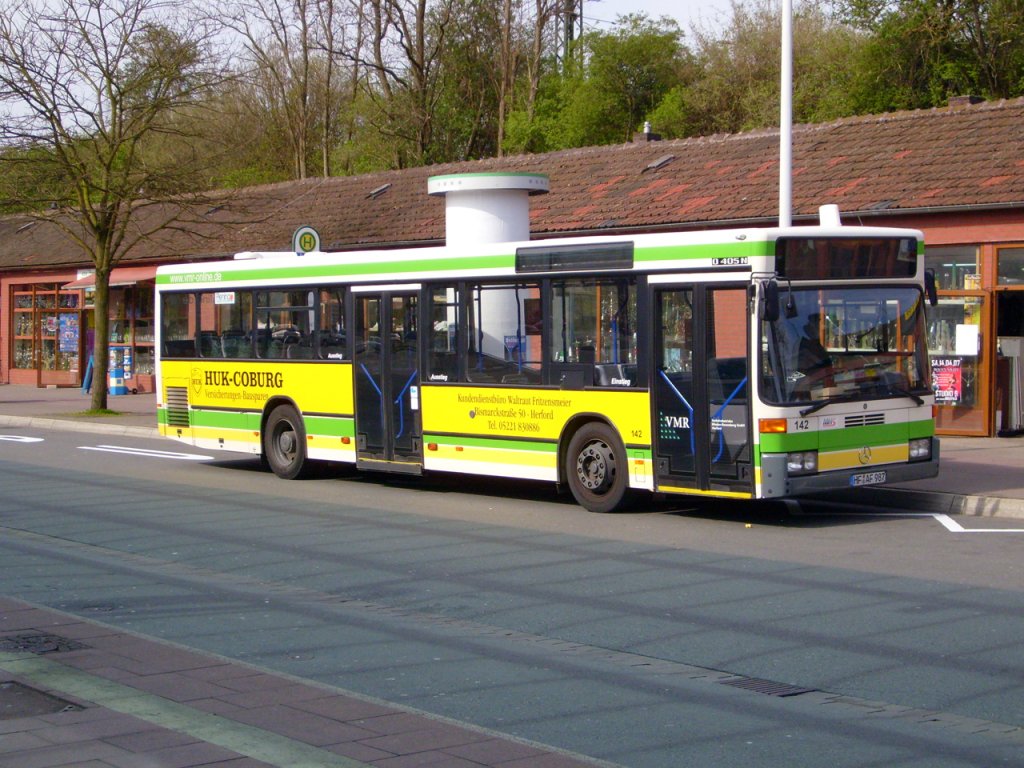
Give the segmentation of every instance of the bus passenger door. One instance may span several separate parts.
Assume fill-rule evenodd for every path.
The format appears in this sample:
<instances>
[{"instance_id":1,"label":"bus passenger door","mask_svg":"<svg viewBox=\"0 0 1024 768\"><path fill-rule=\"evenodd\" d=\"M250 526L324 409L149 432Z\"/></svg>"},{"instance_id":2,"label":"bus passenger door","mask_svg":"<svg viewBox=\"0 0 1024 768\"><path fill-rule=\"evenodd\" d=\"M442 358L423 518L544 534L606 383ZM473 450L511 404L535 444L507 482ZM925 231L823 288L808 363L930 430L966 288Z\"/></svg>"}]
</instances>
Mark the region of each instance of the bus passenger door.
<instances>
[{"instance_id":1,"label":"bus passenger door","mask_svg":"<svg viewBox=\"0 0 1024 768\"><path fill-rule=\"evenodd\" d=\"M419 403L419 342L417 305L418 293L412 292L355 293L355 344L354 362L357 458L357 467L419 474L422 470L423 460Z\"/></svg>"},{"instance_id":2,"label":"bus passenger door","mask_svg":"<svg viewBox=\"0 0 1024 768\"><path fill-rule=\"evenodd\" d=\"M747 495L752 493L751 453L746 286L691 285L655 290L654 419L656 478L659 489L667 491L714 491Z\"/></svg>"}]
</instances>

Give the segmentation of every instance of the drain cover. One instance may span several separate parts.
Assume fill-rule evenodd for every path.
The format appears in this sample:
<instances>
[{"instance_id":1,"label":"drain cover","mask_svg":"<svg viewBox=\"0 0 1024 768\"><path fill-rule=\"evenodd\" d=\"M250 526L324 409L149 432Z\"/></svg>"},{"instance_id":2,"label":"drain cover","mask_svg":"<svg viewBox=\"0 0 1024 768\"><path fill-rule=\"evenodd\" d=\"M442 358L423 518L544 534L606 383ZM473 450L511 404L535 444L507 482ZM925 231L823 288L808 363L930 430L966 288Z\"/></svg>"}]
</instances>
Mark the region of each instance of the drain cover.
<instances>
[{"instance_id":1,"label":"drain cover","mask_svg":"<svg viewBox=\"0 0 1024 768\"><path fill-rule=\"evenodd\" d=\"M17 682L0 682L0 721L26 717L33 717L67 711L80 711L82 707Z\"/></svg>"},{"instance_id":2,"label":"drain cover","mask_svg":"<svg viewBox=\"0 0 1024 768\"><path fill-rule=\"evenodd\" d=\"M781 698L801 695L807 693L813 692L818 689L802 687L759 678L737 677L719 681L720 684Z\"/></svg>"},{"instance_id":3,"label":"drain cover","mask_svg":"<svg viewBox=\"0 0 1024 768\"><path fill-rule=\"evenodd\" d=\"M23 634L0 638L0 651L15 652L27 652L35 654L41 654L84 649L89 647L77 641L51 634Z\"/></svg>"}]
</instances>

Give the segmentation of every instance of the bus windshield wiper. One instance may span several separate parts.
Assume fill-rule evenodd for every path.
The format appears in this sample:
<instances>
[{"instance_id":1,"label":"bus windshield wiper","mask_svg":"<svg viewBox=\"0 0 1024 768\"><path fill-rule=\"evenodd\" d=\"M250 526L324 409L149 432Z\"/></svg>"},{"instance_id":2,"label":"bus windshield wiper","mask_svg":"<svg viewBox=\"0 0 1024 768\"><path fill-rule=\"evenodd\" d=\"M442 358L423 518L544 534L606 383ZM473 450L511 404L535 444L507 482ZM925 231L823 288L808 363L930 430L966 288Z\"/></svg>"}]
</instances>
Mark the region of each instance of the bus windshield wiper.
<instances>
[{"instance_id":1,"label":"bus windshield wiper","mask_svg":"<svg viewBox=\"0 0 1024 768\"><path fill-rule=\"evenodd\" d=\"M849 402L865 398L862 392L852 392L844 395L839 395L820 400L805 408L800 411L800 416L806 416L818 411L834 403Z\"/></svg>"},{"instance_id":2,"label":"bus windshield wiper","mask_svg":"<svg viewBox=\"0 0 1024 768\"><path fill-rule=\"evenodd\" d=\"M800 411L800 416L806 416L818 411L831 404L842 402L849 402L861 399L867 399L870 397L867 393L858 391L823 399L816 402ZM920 396L913 392L904 388L890 385L886 385L886 392L891 396L895 396L906 397L912 399L916 405L923 405L924 401Z\"/></svg>"},{"instance_id":3,"label":"bus windshield wiper","mask_svg":"<svg viewBox=\"0 0 1024 768\"><path fill-rule=\"evenodd\" d=\"M920 396L909 390L899 386L887 385L887 388L890 394L894 394L912 399L916 405L923 405L924 401Z\"/></svg>"}]
</instances>

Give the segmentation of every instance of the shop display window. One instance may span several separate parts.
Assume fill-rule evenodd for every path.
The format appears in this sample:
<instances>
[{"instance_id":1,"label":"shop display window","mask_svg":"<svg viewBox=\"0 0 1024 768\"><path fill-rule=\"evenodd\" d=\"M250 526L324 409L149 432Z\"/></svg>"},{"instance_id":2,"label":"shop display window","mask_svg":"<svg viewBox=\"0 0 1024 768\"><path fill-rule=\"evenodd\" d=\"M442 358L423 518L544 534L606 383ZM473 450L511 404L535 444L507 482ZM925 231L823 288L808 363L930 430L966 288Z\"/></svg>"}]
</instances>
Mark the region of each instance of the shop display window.
<instances>
[{"instance_id":1,"label":"shop display window","mask_svg":"<svg viewBox=\"0 0 1024 768\"><path fill-rule=\"evenodd\" d=\"M77 291L62 291L57 284L37 284L16 288L13 297L13 344L12 367L18 369L35 369L72 372L79 371L81 315L79 308L79 295Z\"/></svg>"},{"instance_id":2,"label":"shop display window","mask_svg":"<svg viewBox=\"0 0 1024 768\"><path fill-rule=\"evenodd\" d=\"M1024 286L1024 247L1016 247L1014 248L1002 248L997 251L997 283L1001 286Z\"/></svg>"},{"instance_id":3,"label":"shop display window","mask_svg":"<svg viewBox=\"0 0 1024 768\"><path fill-rule=\"evenodd\" d=\"M959 407L975 407L978 403L978 387L981 353L981 321L982 299L978 297L940 298L939 305L928 308L928 344L931 360L933 384L937 405Z\"/></svg>"},{"instance_id":4,"label":"shop display window","mask_svg":"<svg viewBox=\"0 0 1024 768\"><path fill-rule=\"evenodd\" d=\"M128 353L125 365L125 378L130 380L136 375L151 375L155 373L154 338L154 286L148 283L140 283L120 288L112 288L109 297L109 344L126 347Z\"/></svg>"},{"instance_id":5,"label":"shop display window","mask_svg":"<svg viewBox=\"0 0 1024 768\"><path fill-rule=\"evenodd\" d=\"M934 272L938 289L950 291L967 290L976 290L980 288L979 250L976 245L958 246L926 247L925 266Z\"/></svg>"}]
</instances>

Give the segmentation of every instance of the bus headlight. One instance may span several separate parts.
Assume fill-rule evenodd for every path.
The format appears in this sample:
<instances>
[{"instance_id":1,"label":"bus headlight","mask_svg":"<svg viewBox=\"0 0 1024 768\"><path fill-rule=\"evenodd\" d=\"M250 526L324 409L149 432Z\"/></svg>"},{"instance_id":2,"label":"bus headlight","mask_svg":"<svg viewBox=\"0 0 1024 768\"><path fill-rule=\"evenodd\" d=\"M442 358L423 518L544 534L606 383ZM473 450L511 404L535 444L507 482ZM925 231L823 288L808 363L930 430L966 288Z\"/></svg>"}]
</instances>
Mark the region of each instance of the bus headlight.
<instances>
[{"instance_id":1,"label":"bus headlight","mask_svg":"<svg viewBox=\"0 0 1024 768\"><path fill-rule=\"evenodd\" d=\"M931 438L920 438L918 439L913 439L909 441L909 457L911 461L919 461L931 459Z\"/></svg>"},{"instance_id":2,"label":"bus headlight","mask_svg":"<svg viewBox=\"0 0 1024 768\"><path fill-rule=\"evenodd\" d=\"M816 473L818 466L818 456L817 451L806 451L787 454L787 471L789 475L803 475Z\"/></svg>"}]
</instances>

